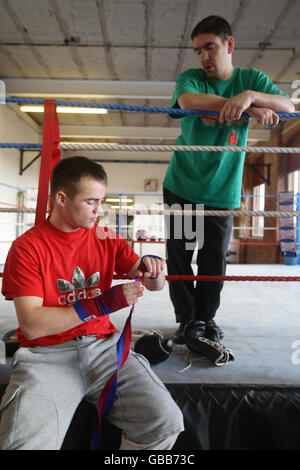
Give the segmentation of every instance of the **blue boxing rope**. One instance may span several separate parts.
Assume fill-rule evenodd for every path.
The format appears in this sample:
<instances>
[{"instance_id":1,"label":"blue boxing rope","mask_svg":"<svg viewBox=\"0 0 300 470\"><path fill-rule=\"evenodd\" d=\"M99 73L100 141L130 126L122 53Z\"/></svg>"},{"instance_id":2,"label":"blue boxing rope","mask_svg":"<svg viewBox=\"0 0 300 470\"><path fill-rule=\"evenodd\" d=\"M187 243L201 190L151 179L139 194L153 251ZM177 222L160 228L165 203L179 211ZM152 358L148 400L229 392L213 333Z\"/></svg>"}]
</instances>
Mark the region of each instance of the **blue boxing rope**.
<instances>
[{"instance_id":1,"label":"blue boxing rope","mask_svg":"<svg viewBox=\"0 0 300 470\"><path fill-rule=\"evenodd\" d=\"M0 143L0 148L5 148L12 149L16 148L17 149L33 149L31 150L38 149L42 149L42 144L36 143Z\"/></svg>"},{"instance_id":2,"label":"blue boxing rope","mask_svg":"<svg viewBox=\"0 0 300 470\"><path fill-rule=\"evenodd\" d=\"M145 106L126 105L83 102L59 100L55 100L55 104L58 106L83 107L96 108L115 110L131 111L140 112L162 113L174 115L189 115L212 116L219 116L221 112L212 111L190 110L186 110L174 108L153 107ZM43 99L7 97L6 99L6 103L26 104L32 104L43 105L45 100ZM277 115L281 118L289 119L294 118L300 118L300 112L290 113L278 112ZM244 118L250 118L251 116L244 112L241 117Z\"/></svg>"}]
</instances>

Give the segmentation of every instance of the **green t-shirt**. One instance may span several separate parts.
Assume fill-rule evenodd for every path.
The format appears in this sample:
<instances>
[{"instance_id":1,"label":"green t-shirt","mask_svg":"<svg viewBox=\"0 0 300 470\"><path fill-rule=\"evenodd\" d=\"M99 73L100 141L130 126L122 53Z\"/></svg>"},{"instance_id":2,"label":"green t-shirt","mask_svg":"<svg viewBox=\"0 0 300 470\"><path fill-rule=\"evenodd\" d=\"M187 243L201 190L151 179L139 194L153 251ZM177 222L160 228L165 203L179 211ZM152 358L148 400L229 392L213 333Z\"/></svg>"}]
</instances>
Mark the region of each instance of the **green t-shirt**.
<instances>
[{"instance_id":1,"label":"green t-shirt","mask_svg":"<svg viewBox=\"0 0 300 470\"><path fill-rule=\"evenodd\" d=\"M226 208L233 208L240 207L241 188L245 153L235 152L207 152L175 151L169 165L162 185L173 193L190 201L215 207ZM212 94L228 98L248 89L270 94L283 94L264 73L255 69L234 68L231 78L225 81L216 80L207 78L202 69L190 69L181 74L177 79L175 89L172 100L171 107L178 108L177 99L182 94L188 92ZM176 141L176 145L197 145L226 146L230 145L245 146L247 142L249 119L241 119L237 121L225 122L221 126L217 117L203 117L192 115L186 115L181 118L181 134ZM174 118L181 116L175 115L169 115Z\"/></svg>"}]
</instances>

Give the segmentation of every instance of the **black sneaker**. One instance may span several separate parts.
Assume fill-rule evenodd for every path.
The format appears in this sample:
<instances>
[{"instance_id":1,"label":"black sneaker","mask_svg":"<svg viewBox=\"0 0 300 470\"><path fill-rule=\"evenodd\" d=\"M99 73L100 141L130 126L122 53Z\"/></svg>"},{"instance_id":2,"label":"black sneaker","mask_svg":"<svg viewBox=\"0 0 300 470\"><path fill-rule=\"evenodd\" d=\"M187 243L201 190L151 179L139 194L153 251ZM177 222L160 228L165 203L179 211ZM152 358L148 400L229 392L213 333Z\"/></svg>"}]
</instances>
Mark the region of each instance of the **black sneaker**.
<instances>
[{"instance_id":1,"label":"black sneaker","mask_svg":"<svg viewBox=\"0 0 300 470\"><path fill-rule=\"evenodd\" d=\"M198 338L203 337L205 337L206 333L206 326L205 322L196 320L198 321L192 321L187 324L184 329L184 342L189 348L190 349L199 352L198 344L199 342Z\"/></svg>"},{"instance_id":2,"label":"black sneaker","mask_svg":"<svg viewBox=\"0 0 300 470\"><path fill-rule=\"evenodd\" d=\"M173 338L174 342L178 344L183 344L185 343L184 336L184 329L186 325L185 323L180 323L179 327L176 331Z\"/></svg>"},{"instance_id":3,"label":"black sneaker","mask_svg":"<svg viewBox=\"0 0 300 470\"><path fill-rule=\"evenodd\" d=\"M206 338L212 341L218 342L224 337L224 333L222 329L218 326L216 324L214 320L212 319L206 322L205 323L206 327L206 331L205 336Z\"/></svg>"},{"instance_id":4,"label":"black sneaker","mask_svg":"<svg viewBox=\"0 0 300 470\"><path fill-rule=\"evenodd\" d=\"M206 325L204 321L200 320L195 320L189 322L184 329L184 341L188 348L199 353L203 353L199 349L199 338L205 338L206 332Z\"/></svg>"}]
</instances>

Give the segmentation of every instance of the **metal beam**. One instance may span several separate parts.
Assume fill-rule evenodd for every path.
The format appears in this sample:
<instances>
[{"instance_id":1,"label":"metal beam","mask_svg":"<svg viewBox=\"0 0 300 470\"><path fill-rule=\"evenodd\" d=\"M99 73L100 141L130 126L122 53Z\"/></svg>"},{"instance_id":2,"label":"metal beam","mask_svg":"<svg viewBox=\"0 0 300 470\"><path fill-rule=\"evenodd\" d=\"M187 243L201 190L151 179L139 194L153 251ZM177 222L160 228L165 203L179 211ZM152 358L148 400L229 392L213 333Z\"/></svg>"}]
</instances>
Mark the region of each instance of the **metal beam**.
<instances>
[{"instance_id":1,"label":"metal beam","mask_svg":"<svg viewBox=\"0 0 300 470\"><path fill-rule=\"evenodd\" d=\"M88 126L66 125L60 125L60 134L61 138L89 138L110 139L108 138L117 139L148 139L161 140L165 139L174 140L180 135L180 128L149 127L138 127L130 126L126 127L108 126ZM271 129L249 129L249 134L248 141L269 141L271 134Z\"/></svg>"},{"instance_id":2,"label":"metal beam","mask_svg":"<svg viewBox=\"0 0 300 470\"><path fill-rule=\"evenodd\" d=\"M88 126L66 125L60 125L60 136L63 138L75 138L79 137L84 138L111 138L116 139L120 138L133 139L176 139L181 131L177 128L144 127L138 127L130 126L126 127L104 126Z\"/></svg>"},{"instance_id":3,"label":"metal beam","mask_svg":"<svg viewBox=\"0 0 300 470\"><path fill-rule=\"evenodd\" d=\"M86 99L162 99L170 100L175 84L174 82L136 81L100 80L56 79L9 79L3 78L6 85L6 92L8 96L23 97L67 98Z\"/></svg>"},{"instance_id":4,"label":"metal beam","mask_svg":"<svg viewBox=\"0 0 300 470\"><path fill-rule=\"evenodd\" d=\"M102 158L106 160L112 159L129 160L129 159L134 160L141 160L141 152L124 151L120 151L112 150L114 151L101 150L97 151L91 150L86 153L82 153L89 156L87 157L93 159ZM172 151L168 152L164 151L165 152L142 151L143 158L147 159L152 162L166 160L171 159L173 153ZM78 154L78 150L62 150L64 156L72 156Z\"/></svg>"},{"instance_id":5,"label":"metal beam","mask_svg":"<svg viewBox=\"0 0 300 470\"><path fill-rule=\"evenodd\" d=\"M248 137L247 141L250 142L254 142L263 141L267 142L270 141L271 135L271 129L266 128L256 129L252 129L250 128L248 133Z\"/></svg>"},{"instance_id":6,"label":"metal beam","mask_svg":"<svg viewBox=\"0 0 300 470\"><path fill-rule=\"evenodd\" d=\"M35 79L3 78L6 85L6 93L8 96L23 97L34 97L80 99L148 99L170 100L175 86L175 82L141 81L98 80L58 79ZM291 83L275 83L279 88L290 96L294 91L291 86Z\"/></svg>"}]
</instances>

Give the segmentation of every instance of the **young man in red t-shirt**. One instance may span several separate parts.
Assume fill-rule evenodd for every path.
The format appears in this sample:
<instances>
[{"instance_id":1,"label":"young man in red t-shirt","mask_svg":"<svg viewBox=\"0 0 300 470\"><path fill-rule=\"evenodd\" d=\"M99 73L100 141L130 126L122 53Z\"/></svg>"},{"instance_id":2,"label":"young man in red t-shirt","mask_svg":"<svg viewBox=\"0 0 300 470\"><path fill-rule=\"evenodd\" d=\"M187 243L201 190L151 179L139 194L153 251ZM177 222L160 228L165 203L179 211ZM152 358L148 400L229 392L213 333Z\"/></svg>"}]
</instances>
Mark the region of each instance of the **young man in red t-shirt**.
<instances>
[{"instance_id":1,"label":"young man in red t-shirt","mask_svg":"<svg viewBox=\"0 0 300 470\"><path fill-rule=\"evenodd\" d=\"M144 287L150 290L161 290L164 285L164 261L158 257L147 256L141 261L124 239L108 229L99 228L95 223L101 209L101 202L105 194L107 178L102 166L84 157L73 157L59 162L53 170L51 192L54 205L50 218L29 230L13 243L5 263L2 291L6 299L14 301L19 327L17 331L21 347L13 357L11 379L1 403L0 442L1 449L60 449L62 443L77 406L83 398L97 406L99 396L104 386L117 369L116 345L119 335L108 314L136 303L143 294ZM121 449L171 449L178 435L183 429L182 414L164 386L155 375L144 358L130 351L128 358L119 370L116 398L107 418L123 431ZM128 275L139 280L111 287L114 272Z\"/></svg>"}]
</instances>

